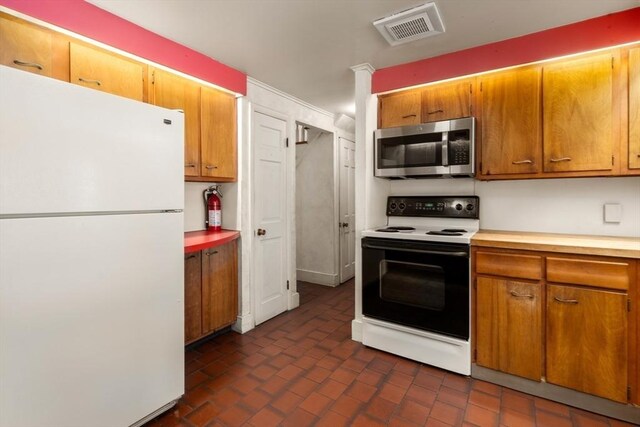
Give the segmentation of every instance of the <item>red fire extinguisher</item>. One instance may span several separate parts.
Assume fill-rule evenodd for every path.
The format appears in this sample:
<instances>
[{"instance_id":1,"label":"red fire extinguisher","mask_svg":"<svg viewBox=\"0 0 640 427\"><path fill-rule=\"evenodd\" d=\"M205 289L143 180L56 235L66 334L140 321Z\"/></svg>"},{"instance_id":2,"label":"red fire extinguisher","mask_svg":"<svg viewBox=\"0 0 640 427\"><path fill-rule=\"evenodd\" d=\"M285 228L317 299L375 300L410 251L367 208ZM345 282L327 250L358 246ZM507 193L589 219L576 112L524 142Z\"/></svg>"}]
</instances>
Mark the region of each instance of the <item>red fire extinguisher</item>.
<instances>
[{"instance_id":1,"label":"red fire extinguisher","mask_svg":"<svg viewBox=\"0 0 640 427\"><path fill-rule=\"evenodd\" d=\"M222 214L221 207L221 198L222 196L219 185L213 185L203 191L203 196L205 204L205 228L211 231L221 231L221 218Z\"/></svg>"}]
</instances>

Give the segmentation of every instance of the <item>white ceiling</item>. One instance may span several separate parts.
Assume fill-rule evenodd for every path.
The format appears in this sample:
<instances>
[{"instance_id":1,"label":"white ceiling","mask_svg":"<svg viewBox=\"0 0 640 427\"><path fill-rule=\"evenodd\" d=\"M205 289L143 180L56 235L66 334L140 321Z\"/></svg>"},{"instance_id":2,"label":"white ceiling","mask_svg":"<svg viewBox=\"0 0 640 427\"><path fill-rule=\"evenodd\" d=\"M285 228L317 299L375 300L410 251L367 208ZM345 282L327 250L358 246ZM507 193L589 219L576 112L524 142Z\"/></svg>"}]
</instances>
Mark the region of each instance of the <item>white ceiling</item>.
<instances>
[{"instance_id":1,"label":"white ceiling","mask_svg":"<svg viewBox=\"0 0 640 427\"><path fill-rule=\"evenodd\" d=\"M246 73L250 76L330 112L354 115L354 78L350 66L367 62L377 69L413 61L534 32L622 10L640 6L640 0L435 0L446 28L445 34L394 47L388 45L372 24L373 20L428 2L417 0L88 0L93 4Z\"/></svg>"}]
</instances>

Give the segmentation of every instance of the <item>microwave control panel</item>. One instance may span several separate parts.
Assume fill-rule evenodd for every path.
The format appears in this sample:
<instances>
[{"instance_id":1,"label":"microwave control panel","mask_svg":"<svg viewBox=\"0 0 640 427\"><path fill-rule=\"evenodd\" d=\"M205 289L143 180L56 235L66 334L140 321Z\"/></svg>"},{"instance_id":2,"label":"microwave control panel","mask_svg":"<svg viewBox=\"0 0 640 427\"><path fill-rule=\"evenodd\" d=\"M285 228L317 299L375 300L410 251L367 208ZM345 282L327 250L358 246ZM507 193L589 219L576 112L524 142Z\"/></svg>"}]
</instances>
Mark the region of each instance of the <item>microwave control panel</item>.
<instances>
[{"instance_id":1,"label":"microwave control panel","mask_svg":"<svg viewBox=\"0 0 640 427\"><path fill-rule=\"evenodd\" d=\"M387 216L431 217L468 218L475 219L479 218L479 198L476 196L389 196L387 203Z\"/></svg>"}]
</instances>

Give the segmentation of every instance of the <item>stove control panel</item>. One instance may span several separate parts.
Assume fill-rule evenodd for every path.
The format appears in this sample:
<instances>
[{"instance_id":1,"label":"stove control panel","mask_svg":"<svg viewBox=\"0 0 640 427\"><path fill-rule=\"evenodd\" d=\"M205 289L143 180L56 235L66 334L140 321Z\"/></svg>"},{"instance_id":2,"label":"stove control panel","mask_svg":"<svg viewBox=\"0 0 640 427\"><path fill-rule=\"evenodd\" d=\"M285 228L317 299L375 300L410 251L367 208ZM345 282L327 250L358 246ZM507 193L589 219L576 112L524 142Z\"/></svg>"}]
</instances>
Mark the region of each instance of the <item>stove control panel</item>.
<instances>
[{"instance_id":1,"label":"stove control panel","mask_svg":"<svg viewBox=\"0 0 640 427\"><path fill-rule=\"evenodd\" d=\"M479 198L476 196L389 196L387 202L387 216L431 217L468 218L475 219L479 219Z\"/></svg>"}]
</instances>

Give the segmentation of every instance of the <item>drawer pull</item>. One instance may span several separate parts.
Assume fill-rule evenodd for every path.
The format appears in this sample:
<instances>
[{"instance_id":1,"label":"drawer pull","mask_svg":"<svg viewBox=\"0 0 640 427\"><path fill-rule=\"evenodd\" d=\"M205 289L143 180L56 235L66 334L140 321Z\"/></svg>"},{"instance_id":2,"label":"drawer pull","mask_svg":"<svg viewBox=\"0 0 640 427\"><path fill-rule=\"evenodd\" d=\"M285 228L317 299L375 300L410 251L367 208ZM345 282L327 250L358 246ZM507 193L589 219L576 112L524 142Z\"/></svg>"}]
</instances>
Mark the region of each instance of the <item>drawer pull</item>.
<instances>
[{"instance_id":1,"label":"drawer pull","mask_svg":"<svg viewBox=\"0 0 640 427\"><path fill-rule=\"evenodd\" d=\"M432 115L431 114L443 113L444 111L441 109L439 109L437 110L431 111L426 114Z\"/></svg>"},{"instance_id":2,"label":"drawer pull","mask_svg":"<svg viewBox=\"0 0 640 427\"><path fill-rule=\"evenodd\" d=\"M218 167L214 165L206 165L206 169L210 170L213 169L217 169Z\"/></svg>"},{"instance_id":3,"label":"drawer pull","mask_svg":"<svg viewBox=\"0 0 640 427\"><path fill-rule=\"evenodd\" d=\"M36 68L39 70L43 70L43 66L37 63L25 62L19 60L15 60L12 62L16 65L20 66Z\"/></svg>"},{"instance_id":4,"label":"drawer pull","mask_svg":"<svg viewBox=\"0 0 640 427\"><path fill-rule=\"evenodd\" d=\"M554 297L554 300L561 303L572 304L578 304L579 302L578 300L572 299L563 299L558 297Z\"/></svg>"},{"instance_id":5,"label":"drawer pull","mask_svg":"<svg viewBox=\"0 0 640 427\"><path fill-rule=\"evenodd\" d=\"M194 254L192 254L186 257L187 260L190 259L196 258L196 255Z\"/></svg>"},{"instance_id":6,"label":"drawer pull","mask_svg":"<svg viewBox=\"0 0 640 427\"><path fill-rule=\"evenodd\" d=\"M403 116L401 117L404 119L412 117L417 117L417 115L415 114L412 114Z\"/></svg>"},{"instance_id":7,"label":"drawer pull","mask_svg":"<svg viewBox=\"0 0 640 427\"><path fill-rule=\"evenodd\" d=\"M524 160L518 161L514 161L511 163L515 165L526 164L532 164L533 162L532 160L528 159Z\"/></svg>"},{"instance_id":8,"label":"drawer pull","mask_svg":"<svg viewBox=\"0 0 640 427\"><path fill-rule=\"evenodd\" d=\"M205 255L209 256L214 255L218 253L218 251L212 251L210 252L206 252Z\"/></svg>"},{"instance_id":9,"label":"drawer pull","mask_svg":"<svg viewBox=\"0 0 640 427\"><path fill-rule=\"evenodd\" d=\"M519 298L523 298L534 299L534 295L530 294L520 294L514 291L510 291L510 294L514 297Z\"/></svg>"},{"instance_id":10,"label":"drawer pull","mask_svg":"<svg viewBox=\"0 0 640 427\"><path fill-rule=\"evenodd\" d=\"M101 86L102 83L98 80L89 79L85 79L81 77L79 77L78 80L82 82L87 83L94 84L98 86Z\"/></svg>"},{"instance_id":11,"label":"drawer pull","mask_svg":"<svg viewBox=\"0 0 640 427\"><path fill-rule=\"evenodd\" d=\"M551 157L550 162L556 163L557 162L570 161L572 160L571 157L563 157L561 158L552 158Z\"/></svg>"},{"instance_id":12,"label":"drawer pull","mask_svg":"<svg viewBox=\"0 0 640 427\"><path fill-rule=\"evenodd\" d=\"M195 164L191 163L189 164L185 164L184 167L189 167L189 168L197 166Z\"/></svg>"}]
</instances>

